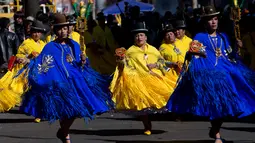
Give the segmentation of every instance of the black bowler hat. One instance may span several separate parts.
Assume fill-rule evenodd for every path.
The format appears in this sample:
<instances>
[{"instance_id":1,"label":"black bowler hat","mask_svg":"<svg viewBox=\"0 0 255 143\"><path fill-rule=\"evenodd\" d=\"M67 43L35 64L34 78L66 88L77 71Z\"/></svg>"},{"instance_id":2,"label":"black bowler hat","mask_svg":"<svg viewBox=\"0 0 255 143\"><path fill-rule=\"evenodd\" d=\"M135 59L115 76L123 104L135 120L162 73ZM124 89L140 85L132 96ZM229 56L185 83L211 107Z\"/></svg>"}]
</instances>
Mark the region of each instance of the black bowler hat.
<instances>
[{"instance_id":1,"label":"black bowler hat","mask_svg":"<svg viewBox=\"0 0 255 143\"><path fill-rule=\"evenodd\" d=\"M130 32L135 33L147 33L148 32L148 28L147 30L145 22L138 22L133 26L133 30Z\"/></svg>"},{"instance_id":2,"label":"black bowler hat","mask_svg":"<svg viewBox=\"0 0 255 143\"><path fill-rule=\"evenodd\" d=\"M175 30L176 29L185 29L186 28L186 24L184 20L176 20L174 23Z\"/></svg>"},{"instance_id":3,"label":"black bowler hat","mask_svg":"<svg viewBox=\"0 0 255 143\"><path fill-rule=\"evenodd\" d=\"M76 19L73 15L69 15L68 17L67 15L67 20L70 24L75 25L76 23Z\"/></svg>"},{"instance_id":4,"label":"black bowler hat","mask_svg":"<svg viewBox=\"0 0 255 143\"><path fill-rule=\"evenodd\" d=\"M170 23L166 23L168 24L162 24L162 29L163 27L162 31L163 29L163 33L171 32L175 31L175 30L172 24Z\"/></svg>"},{"instance_id":5,"label":"black bowler hat","mask_svg":"<svg viewBox=\"0 0 255 143\"><path fill-rule=\"evenodd\" d=\"M45 25L44 27L43 23L37 20L33 21L33 22L31 26L31 31L38 31L44 33L42 32L46 32Z\"/></svg>"},{"instance_id":6,"label":"black bowler hat","mask_svg":"<svg viewBox=\"0 0 255 143\"><path fill-rule=\"evenodd\" d=\"M208 5L210 6L206 6L202 8L203 14L201 16L202 18L205 17L215 16L220 14L220 12L217 12L214 6Z\"/></svg>"}]
</instances>

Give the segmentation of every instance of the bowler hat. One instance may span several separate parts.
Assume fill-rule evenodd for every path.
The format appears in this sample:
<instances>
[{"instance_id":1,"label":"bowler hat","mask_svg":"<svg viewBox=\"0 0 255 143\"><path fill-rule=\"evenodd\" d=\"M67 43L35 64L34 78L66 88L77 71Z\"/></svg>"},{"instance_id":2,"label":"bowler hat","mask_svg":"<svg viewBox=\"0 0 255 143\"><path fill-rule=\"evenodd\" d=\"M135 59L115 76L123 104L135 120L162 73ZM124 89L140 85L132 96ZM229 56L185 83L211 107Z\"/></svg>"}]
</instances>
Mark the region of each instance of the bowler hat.
<instances>
[{"instance_id":1,"label":"bowler hat","mask_svg":"<svg viewBox=\"0 0 255 143\"><path fill-rule=\"evenodd\" d=\"M164 33L171 32L175 31L175 30L172 24L170 23L166 23L168 24L162 24L163 32Z\"/></svg>"},{"instance_id":2,"label":"bowler hat","mask_svg":"<svg viewBox=\"0 0 255 143\"><path fill-rule=\"evenodd\" d=\"M133 30L130 32L135 33L139 33L137 32L146 33L148 32L148 28L147 30L145 22L137 22L135 25L134 23Z\"/></svg>"},{"instance_id":3,"label":"bowler hat","mask_svg":"<svg viewBox=\"0 0 255 143\"><path fill-rule=\"evenodd\" d=\"M206 17L219 15L220 13L221 12L217 12L214 6L208 5L210 6L206 6L202 8L203 14L202 13L201 17Z\"/></svg>"},{"instance_id":4,"label":"bowler hat","mask_svg":"<svg viewBox=\"0 0 255 143\"><path fill-rule=\"evenodd\" d=\"M175 30L176 29L181 29L179 28L183 29L186 28L186 24L184 20L176 20L174 23Z\"/></svg>"},{"instance_id":5,"label":"bowler hat","mask_svg":"<svg viewBox=\"0 0 255 143\"><path fill-rule=\"evenodd\" d=\"M70 15L66 17L68 22L73 25L77 24L76 23L76 18L72 15Z\"/></svg>"},{"instance_id":6,"label":"bowler hat","mask_svg":"<svg viewBox=\"0 0 255 143\"><path fill-rule=\"evenodd\" d=\"M35 31L46 32L45 25L44 27L43 23L37 20L33 21L33 22L31 26L31 31Z\"/></svg>"},{"instance_id":7,"label":"bowler hat","mask_svg":"<svg viewBox=\"0 0 255 143\"><path fill-rule=\"evenodd\" d=\"M70 25L70 22L68 22L65 15L58 13L57 13L53 16L55 17L54 20L53 26L61 26Z\"/></svg>"}]
</instances>

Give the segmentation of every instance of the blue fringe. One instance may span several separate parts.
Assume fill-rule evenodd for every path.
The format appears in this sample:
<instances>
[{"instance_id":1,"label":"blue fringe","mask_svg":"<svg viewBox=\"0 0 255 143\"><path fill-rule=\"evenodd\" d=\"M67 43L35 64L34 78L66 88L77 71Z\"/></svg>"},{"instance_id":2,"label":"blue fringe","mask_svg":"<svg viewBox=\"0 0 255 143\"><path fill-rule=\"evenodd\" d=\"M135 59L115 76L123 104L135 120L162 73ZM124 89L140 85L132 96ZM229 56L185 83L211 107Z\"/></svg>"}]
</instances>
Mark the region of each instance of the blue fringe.
<instances>
[{"instance_id":1,"label":"blue fringe","mask_svg":"<svg viewBox=\"0 0 255 143\"><path fill-rule=\"evenodd\" d=\"M179 83L176 89L172 95L166 107L171 111L181 114L191 113L191 114L199 116L208 117L212 119L222 118L228 116L235 116L239 115L243 113L243 114L247 115L254 111L251 105L243 95L239 95L231 81L230 73L225 71L207 70L191 71L189 70L182 78ZM190 69L194 69L191 66Z\"/></svg>"},{"instance_id":2,"label":"blue fringe","mask_svg":"<svg viewBox=\"0 0 255 143\"><path fill-rule=\"evenodd\" d=\"M85 79L88 86L94 95L96 95L98 99L102 101L107 104L108 107L112 109L115 108L114 102L112 100L111 95L111 91L110 93L109 87L113 77L111 76L106 75L102 75L90 67L89 62L89 60L87 60L86 64L82 67L77 65L77 69L78 67L81 71L84 78Z\"/></svg>"},{"instance_id":3,"label":"blue fringe","mask_svg":"<svg viewBox=\"0 0 255 143\"><path fill-rule=\"evenodd\" d=\"M43 85L38 81L40 76L37 71L35 63L31 62L28 68L30 68L28 75L30 90L27 91L23 97L23 101L20 110L28 114L41 119L47 120L51 123L57 120L60 120L64 118L70 119L71 118L85 118L85 122L87 123L89 119L93 119L93 115L103 113L109 110L109 106L114 104L111 100L107 83L109 78L101 78L100 74L92 71L89 67L85 67L83 77L71 78L66 79L66 81L52 81L51 83L47 83L47 85ZM79 68L78 64L74 64Z\"/></svg>"},{"instance_id":4,"label":"blue fringe","mask_svg":"<svg viewBox=\"0 0 255 143\"><path fill-rule=\"evenodd\" d=\"M40 86L41 87L32 86L33 90L29 90L23 97L23 101L20 110L26 113L35 117L40 118L44 120L48 120L51 123L55 121L56 120L60 120L64 118L69 118L67 119L79 117L80 118L85 117L91 119L93 119L93 112L94 112L90 107L89 109L90 105L84 99L77 97L72 87L65 83L54 82L52 85L45 85L44 87ZM86 103L88 104L83 104Z\"/></svg>"}]
</instances>

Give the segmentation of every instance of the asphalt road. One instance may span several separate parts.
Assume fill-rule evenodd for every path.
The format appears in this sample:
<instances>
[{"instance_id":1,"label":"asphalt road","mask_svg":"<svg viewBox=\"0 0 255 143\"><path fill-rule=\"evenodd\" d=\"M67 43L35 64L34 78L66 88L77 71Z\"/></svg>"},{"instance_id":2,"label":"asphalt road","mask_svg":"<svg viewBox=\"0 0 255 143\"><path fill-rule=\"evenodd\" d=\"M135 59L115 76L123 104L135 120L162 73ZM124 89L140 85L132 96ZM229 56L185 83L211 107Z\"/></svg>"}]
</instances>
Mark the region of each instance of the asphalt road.
<instances>
[{"instance_id":1,"label":"asphalt road","mask_svg":"<svg viewBox=\"0 0 255 143\"><path fill-rule=\"evenodd\" d=\"M214 143L208 136L208 132L210 125L208 121L187 121L179 122L171 121L170 116L154 116L152 136L147 136L143 135L143 127L140 121L133 117L121 114L113 113L115 114L104 114L89 122L90 123L85 123L83 119L77 119L71 128L71 135L72 143ZM20 114L17 109L7 113L0 114L0 143L62 143L54 136L59 127L57 122L50 125L48 122L34 123L32 117ZM227 143L252 143L255 139L255 124L251 123L228 122L223 124L222 135L227 141ZM249 117L249 121L253 122L253 119Z\"/></svg>"}]
</instances>

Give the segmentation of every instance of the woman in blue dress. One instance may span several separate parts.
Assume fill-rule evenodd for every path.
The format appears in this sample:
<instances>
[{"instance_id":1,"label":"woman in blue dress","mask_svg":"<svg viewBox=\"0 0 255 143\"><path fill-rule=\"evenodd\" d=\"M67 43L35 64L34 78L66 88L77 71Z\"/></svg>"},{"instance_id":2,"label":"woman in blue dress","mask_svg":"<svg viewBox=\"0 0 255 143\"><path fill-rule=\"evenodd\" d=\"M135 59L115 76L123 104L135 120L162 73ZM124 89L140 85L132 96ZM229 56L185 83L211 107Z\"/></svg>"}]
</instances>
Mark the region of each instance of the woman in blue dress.
<instances>
[{"instance_id":1,"label":"woman in blue dress","mask_svg":"<svg viewBox=\"0 0 255 143\"><path fill-rule=\"evenodd\" d=\"M55 17L54 31L58 38L54 41L48 43L44 48L40 55L35 59L30 61L25 58L17 59L22 63L27 63L27 71L29 83L29 88L25 95L20 109L27 114L52 122L59 119L61 128L57 131L57 137L64 143L70 143L69 130L75 118L82 118L93 119L93 115L103 113L111 109L112 103L109 88L108 90L109 83L105 78L90 68L86 62L86 58L81 51L78 43L68 38L68 23L65 16L61 14L56 14Z\"/></svg>"},{"instance_id":2,"label":"woman in blue dress","mask_svg":"<svg viewBox=\"0 0 255 143\"><path fill-rule=\"evenodd\" d=\"M223 33L217 32L218 24L218 18L219 12L216 12L214 7L210 6L204 7L204 13L201 20L202 20L205 26L206 32L199 33L193 38L205 46L206 58L198 55L194 55L189 59L189 63L183 71L179 79L178 84L174 92L171 96L166 107L171 111L180 114L184 114L188 113L193 115L207 117L210 119L212 128L209 133L210 137L215 139L215 143L222 143L223 141L220 134L220 128L223 122L223 119L228 116L237 116L239 117L246 116L254 112L255 98L255 83L248 80L249 78L254 79L255 73L251 71L240 63L236 57L234 61L235 54L233 49L231 49L228 37ZM238 45L240 49L242 45L240 40ZM189 53L185 56L188 57Z\"/></svg>"}]
</instances>

